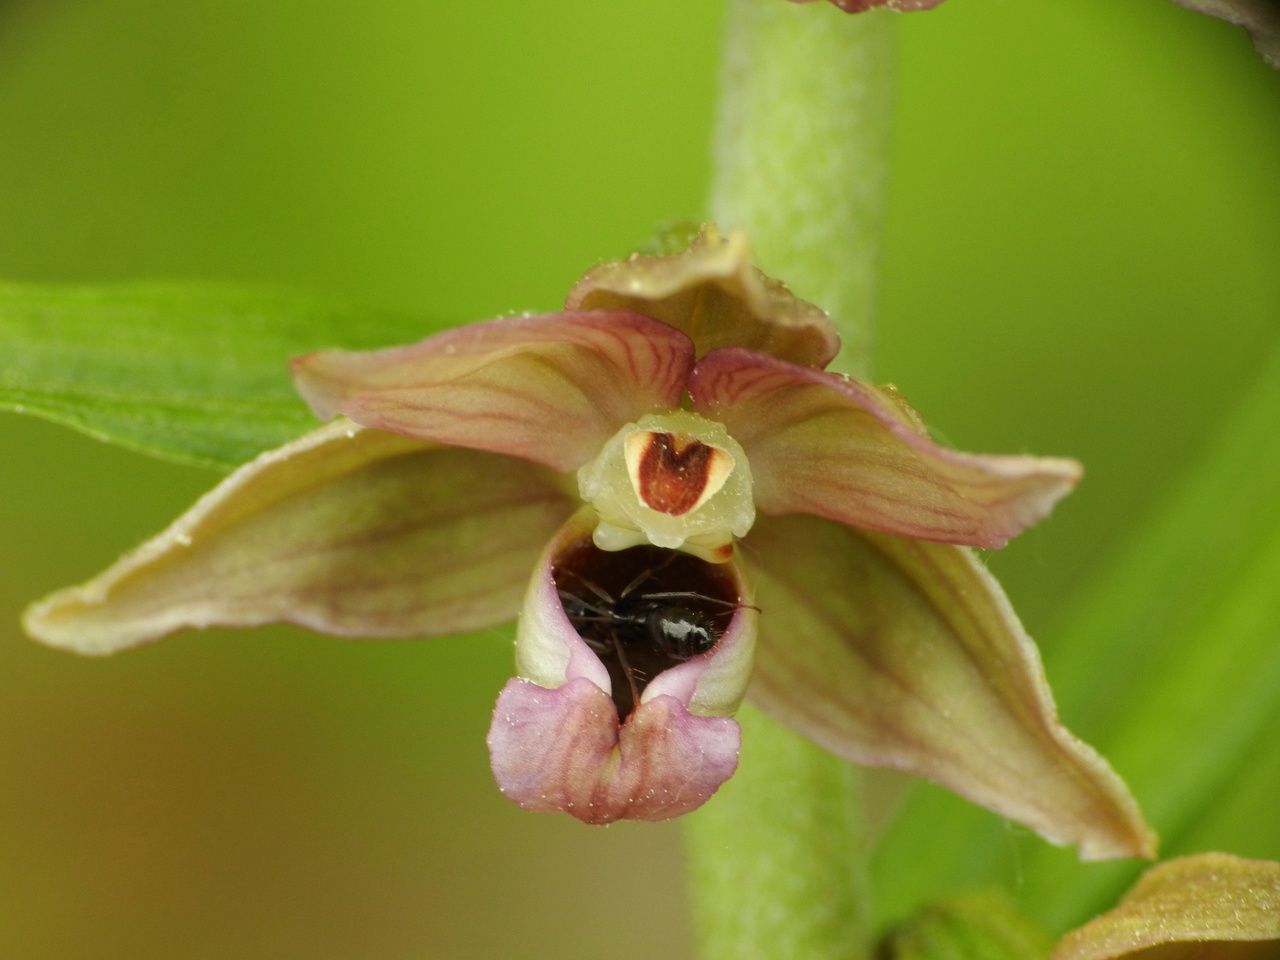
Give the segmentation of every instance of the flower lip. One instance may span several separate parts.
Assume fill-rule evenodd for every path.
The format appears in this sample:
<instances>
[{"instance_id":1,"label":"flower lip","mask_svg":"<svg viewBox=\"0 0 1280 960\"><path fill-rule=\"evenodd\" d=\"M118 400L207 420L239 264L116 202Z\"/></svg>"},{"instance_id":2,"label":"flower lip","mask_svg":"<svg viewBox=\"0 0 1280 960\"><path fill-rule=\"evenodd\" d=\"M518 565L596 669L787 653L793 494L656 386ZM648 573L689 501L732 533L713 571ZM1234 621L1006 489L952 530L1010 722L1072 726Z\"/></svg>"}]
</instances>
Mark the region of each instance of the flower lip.
<instances>
[{"instance_id":1,"label":"flower lip","mask_svg":"<svg viewBox=\"0 0 1280 960\"><path fill-rule=\"evenodd\" d=\"M587 538L562 553L551 572L567 619L609 672L614 702L623 721L634 712L650 682L666 671L711 654L739 610L745 608L733 572L723 565L709 563L687 553L643 545L620 551L604 551Z\"/></svg>"}]
</instances>

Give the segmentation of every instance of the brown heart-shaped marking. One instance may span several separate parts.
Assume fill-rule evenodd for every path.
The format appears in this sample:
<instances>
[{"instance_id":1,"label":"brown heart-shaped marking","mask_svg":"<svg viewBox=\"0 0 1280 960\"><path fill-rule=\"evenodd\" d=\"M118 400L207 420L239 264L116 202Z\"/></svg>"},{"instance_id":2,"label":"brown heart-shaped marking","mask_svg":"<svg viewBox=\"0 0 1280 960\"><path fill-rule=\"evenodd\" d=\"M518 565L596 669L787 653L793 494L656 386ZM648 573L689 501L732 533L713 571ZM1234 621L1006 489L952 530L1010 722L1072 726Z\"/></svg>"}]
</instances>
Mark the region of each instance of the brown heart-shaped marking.
<instances>
[{"instance_id":1,"label":"brown heart-shaped marking","mask_svg":"<svg viewBox=\"0 0 1280 960\"><path fill-rule=\"evenodd\" d=\"M713 461L716 454L722 452L694 438L663 432L650 432L648 436L649 441L640 458L636 472L638 484L637 492L643 502L653 510L675 516L685 514L699 504L711 478Z\"/></svg>"}]
</instances>

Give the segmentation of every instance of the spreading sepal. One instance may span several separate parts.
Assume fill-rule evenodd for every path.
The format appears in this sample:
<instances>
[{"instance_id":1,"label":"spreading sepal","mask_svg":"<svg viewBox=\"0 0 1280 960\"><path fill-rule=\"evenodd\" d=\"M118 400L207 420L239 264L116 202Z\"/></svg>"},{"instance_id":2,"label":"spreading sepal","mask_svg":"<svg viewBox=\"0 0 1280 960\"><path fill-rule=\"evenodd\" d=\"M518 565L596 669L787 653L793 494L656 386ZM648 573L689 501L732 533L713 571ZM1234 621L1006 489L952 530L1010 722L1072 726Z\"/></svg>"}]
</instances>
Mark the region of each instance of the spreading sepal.
<instances>
[{"instance_id":1,"label":"spreading sepal","mask_svg":"<svg viewBox=\"0 0 1280 960\"><path fill-rule=\"evenodd\" d=\"M85 585L59 591L28 609L23 622L29 634L45 643L84 654L106 654L161 638L180 629L290 622L335 635L391 638L437 636L491 627L509 621L517 610L527 573L548 538L574 509L574 499L561 476L532 463L473 450L435 446L339 420L262 456L230 475L167 529Z\"/></svg>"},{"instance_id":2,"label":"spreading sepal","mask_svg":"<svg viewBox=\"0 0 1280 960\"><path fill-rule=\"evenodd\" d=\"M1083 860L1154 855L1155 839L1123 782L1099 755L1060 724L1037 652L995 580L968 549L857 530L811 516L760 517L752 534L749 561L762 615L756 671L749 694L753 702L793 729L835 753L861 764L897 769L930 779L1035 831L1054 844L1077 844Z\"/></svg>"}]
</instances>

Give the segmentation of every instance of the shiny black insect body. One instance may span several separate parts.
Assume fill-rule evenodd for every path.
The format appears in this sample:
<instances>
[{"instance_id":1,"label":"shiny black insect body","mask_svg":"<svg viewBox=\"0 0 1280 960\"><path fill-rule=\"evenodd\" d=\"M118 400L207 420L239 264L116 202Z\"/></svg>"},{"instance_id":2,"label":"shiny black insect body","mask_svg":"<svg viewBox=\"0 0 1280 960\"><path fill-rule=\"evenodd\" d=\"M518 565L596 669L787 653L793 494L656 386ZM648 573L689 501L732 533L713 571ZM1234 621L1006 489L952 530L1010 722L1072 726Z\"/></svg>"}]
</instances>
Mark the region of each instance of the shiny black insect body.
<instances>
[{"instance_id":1,"label":"shiny black insect body","mask_svg":"<svg viewBox=\"0 0 1280 960\"><path fill-rule=\"evenodd\" d=\"M673 661L682 662L709 651L719 639L722 629L709 614L677 604L677 599L695 599L707 603L723 603L715 599L692 593L670 592L623 597L615 600L606 596L588 599L561 589L559 593L568 619L593 648L599 650L614 642L628 648L650 643Z\"/></svg>"},{"instance_id":2,"label":"shiny black insect body","mask_svg":"<svg viewBox=\"0 0 1280 960\"><path fill-rule=\"evenodd\" d=\"M628 580L612 579L613 592L575 569L560 569L557 578L558 593L566 616L576 631L601 659L613 680L613 696L621 717L627 717L638 703L643 689L658 673L712 650L741 604L695 590L665 588L680 585L679 578L670 577L674 563L689 565L691 559L670 554L644 566Z\"/></svg>"}]
</instances>

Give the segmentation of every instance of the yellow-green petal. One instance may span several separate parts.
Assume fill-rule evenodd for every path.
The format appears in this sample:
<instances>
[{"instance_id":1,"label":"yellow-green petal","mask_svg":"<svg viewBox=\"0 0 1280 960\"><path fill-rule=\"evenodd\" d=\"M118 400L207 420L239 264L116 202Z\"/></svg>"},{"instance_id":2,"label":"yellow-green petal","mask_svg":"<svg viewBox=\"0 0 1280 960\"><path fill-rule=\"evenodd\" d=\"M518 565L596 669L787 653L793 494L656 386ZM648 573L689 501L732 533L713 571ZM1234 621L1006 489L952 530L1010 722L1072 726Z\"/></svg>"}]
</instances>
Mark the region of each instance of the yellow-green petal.
<instances>
[{"instance_id":1,"label":"yellow-green petal","mask_svg":"<svg viewBox=\"0 0 1280 960\"><path fill-rule=\"evenodd\" d=\"M104 654L152 641L181 629L288 622L343 636L406 637L447 634L500 624L514 617L530 571L547 539L573 511L576 502L559 474L525 461L482 452L432 445L339 420L259 458L229 476L165 531L88 583L58 592L29 608L23 622L29 634L45 643L84 654Z\"/></svg>"},{"instance_id":2,"label":"yellow-green petal","mask_svg":"<svg viewBox=\"0 0 1280 960\"><path fill-rule=\"evenodd\" d=\"M754 575L760 622L756 672L747 696L782 722L835 753L859 763L901 770L925 777L1034 830L1054 844L1077 844L1083 860L1154 855L1155 840L1123 782L1099 755L1060 725L1036 650L999 587L972 552L964 548L861 531L811 516L762 517L741 548Z\"/></svg>"}]
</instances>

